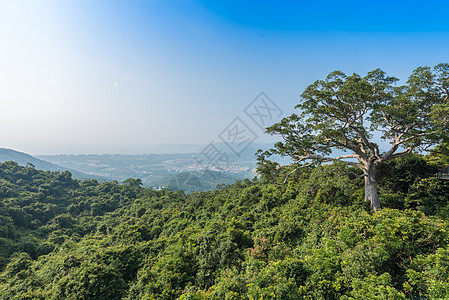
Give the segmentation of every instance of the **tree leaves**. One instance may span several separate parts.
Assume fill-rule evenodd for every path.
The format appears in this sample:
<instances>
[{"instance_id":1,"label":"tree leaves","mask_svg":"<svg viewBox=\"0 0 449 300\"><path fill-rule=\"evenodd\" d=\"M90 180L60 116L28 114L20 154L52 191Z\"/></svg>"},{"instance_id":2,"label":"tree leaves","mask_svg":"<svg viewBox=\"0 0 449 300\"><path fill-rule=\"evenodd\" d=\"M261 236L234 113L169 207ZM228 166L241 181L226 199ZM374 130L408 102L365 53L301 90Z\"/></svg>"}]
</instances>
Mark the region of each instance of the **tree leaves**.
<instances>
[{"instance_id":1,"label":"tree leaves","mask_svg":"<svg viewBox=\"0 0 449 300\"><path fill-rule=\"evenodd\" d=\"M323 80L319 80L307 87L301 96L301 102L295 107L301 111L286 118L266 129L268 134L281 136L283 141L275 144L274 148L264 153L260 152L259 170L264 173L281 167L270 163L267 156L276 154L291 157L295 170L316 164L338 161L360 169L364 173L366 185L365 196L376 212L380 207L375 177L377 167L389 160L406 155L416 150L426 149L442 140L449 132L449 64L440 64L433 68L423 67L415 69L405 85L397 86L398 78L388 77L380 68L369 72L365 77L355 74L348 76L339 71L332 72ZM378 137L374 140L374 136L380 136L380 140L389 142L391 148L381 153ZM347 154L335 154L336 151L350 152ZM279 172L272 172L273 176L279 175ZM290 176L286 175L284 181Z\"/></svg>"}]
</instances>

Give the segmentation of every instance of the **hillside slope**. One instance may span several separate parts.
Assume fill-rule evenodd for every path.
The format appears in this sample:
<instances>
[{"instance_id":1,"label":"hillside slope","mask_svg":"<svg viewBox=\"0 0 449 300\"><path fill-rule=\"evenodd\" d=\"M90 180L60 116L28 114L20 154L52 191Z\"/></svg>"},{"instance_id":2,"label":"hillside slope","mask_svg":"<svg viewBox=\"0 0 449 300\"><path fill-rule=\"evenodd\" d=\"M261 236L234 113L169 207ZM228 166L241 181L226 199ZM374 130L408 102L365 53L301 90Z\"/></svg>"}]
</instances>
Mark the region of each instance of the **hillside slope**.
<instances>
[{"instance_id":1,"label":"hillside slope","mask_svg":"<svg viewBox=\"0 0 449 300\"><path fill-rule=\"evenodd\" d=\"M37 169L41 170L56 171L63 172L68 170L74 178L82 180L87 179L95 179L99 180L104 181L103 177L90 175L74 170L60 166L32 156L28 154L10 149L4 148L0 148L0 162L11 161L17 162L20 166L26 166L27 164L31 164Z\"/></svg>"},{"instance_id":2,"label":"hillside slope","mask_svg":"<svg viewBox=\"0 0 449 300\"><path fill-rule=\"evenodd\" d=\"M449 184L436 179L433 167L421 156L411 156L391 163L378 174L384 208L374 215L363 199L363 180L339 175L348 170L337 164L308 169L296 174L287 185L272 184L265 178L253 181L246 180L216 191L186 194L169 190L156 191L142 188L140 180L127 180L123 185L113 182L78 181L71 179L69 173L50 173L19 166L13 163L0 164L0 237L2 263L0 277L0 299L395 299L418 298L445 299L449 297L449 210Z\"/></svg>"}]
</instances>

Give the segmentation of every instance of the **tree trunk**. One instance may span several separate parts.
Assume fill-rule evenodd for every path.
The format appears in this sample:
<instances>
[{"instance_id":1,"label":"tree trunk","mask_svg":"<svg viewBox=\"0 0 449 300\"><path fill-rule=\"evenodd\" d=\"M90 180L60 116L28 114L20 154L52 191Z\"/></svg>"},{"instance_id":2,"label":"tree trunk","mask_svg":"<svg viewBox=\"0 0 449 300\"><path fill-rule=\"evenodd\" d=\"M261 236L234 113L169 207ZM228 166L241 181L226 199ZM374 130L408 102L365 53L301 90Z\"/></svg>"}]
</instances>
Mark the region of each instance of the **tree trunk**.
<instances>
[{"instance_id":1,"label":"tree trunk","mask_svg":"<svg viewBox=\"0 0 449 300\"><path fill-rule=\"evenodd\" d=\"M379 210L380 208L380 201L378 193L377 183L375 177L375 171L376 171L374 167L370 167L372 168L369 168L367 173L365 177L365 201L369 201L371 206L374 211L375 212Z\"/></svg>"}]
</instances>

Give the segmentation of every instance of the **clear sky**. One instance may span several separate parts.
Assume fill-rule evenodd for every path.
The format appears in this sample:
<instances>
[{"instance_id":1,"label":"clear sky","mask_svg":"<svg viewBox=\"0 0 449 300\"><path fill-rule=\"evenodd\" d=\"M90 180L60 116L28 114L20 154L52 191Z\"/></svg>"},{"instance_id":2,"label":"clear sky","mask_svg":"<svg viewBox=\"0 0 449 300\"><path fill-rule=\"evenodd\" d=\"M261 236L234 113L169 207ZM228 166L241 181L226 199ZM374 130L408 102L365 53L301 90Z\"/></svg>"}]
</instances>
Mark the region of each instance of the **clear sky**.
<instances>
[{"instance_id":1,"label":"clear sky","mask_svg":"<svg viewBox=\"0 0 449 300\"><path fill-rule=\"evenodd\" d=\"M282 110L285 116L291 113L305 87L335 70L362 74L379 67L391 75L405 79L415 67L449 62L449 23L447 19L448 3L444 1L251 1L149 0L145 1L111 0L0 0L0 146L35 154L82 153L146 153L152 145L163 143L207 144L211 141L219 141L219 133L238 116L256 131L257 127L245 118L244 109L263 90Z\"/></svg>"}]
</instances>

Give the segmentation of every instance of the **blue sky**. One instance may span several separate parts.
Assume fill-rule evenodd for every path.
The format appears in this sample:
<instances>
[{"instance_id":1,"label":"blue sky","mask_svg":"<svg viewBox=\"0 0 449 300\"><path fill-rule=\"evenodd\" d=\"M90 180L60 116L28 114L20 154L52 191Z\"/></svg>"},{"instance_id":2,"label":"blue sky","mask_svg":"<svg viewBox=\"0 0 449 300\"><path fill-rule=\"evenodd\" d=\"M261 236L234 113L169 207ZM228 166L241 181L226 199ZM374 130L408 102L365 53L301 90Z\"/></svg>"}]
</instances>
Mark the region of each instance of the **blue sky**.
<instances>
[{"instance_id":1,"label":"blue sky","mask_svg":"<svg viewBox=\"0 0 449 300\"><path fill-rule=\"evenodd\" d=\"M415 67L449 61L449 24L445 15L449 5L442 1L379 1L375 2L347 1L236 1L150 0L146 1L54 0L0 0L0 128L1 146L35 154L78 153L146 153L153 145L163 143L192 143L205 144L219 141L218 135L235 117L241 117L259 136L260 141L268 140L257 127L245 118L244 109L262 90L283 110L285 116L291 113L305 87L335 70L362 74L379 67L391 75L405 79Z\"/></svg>"}]
</instances>

